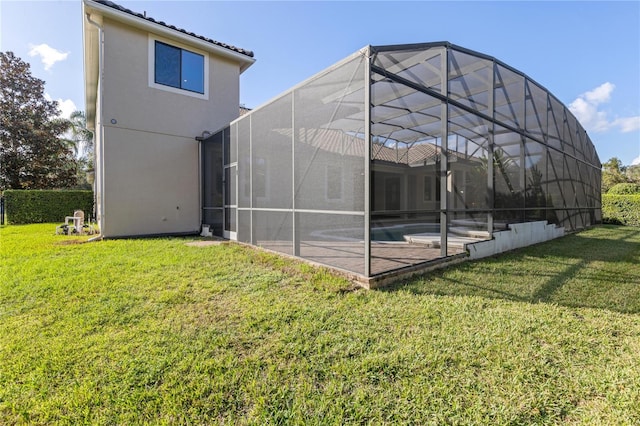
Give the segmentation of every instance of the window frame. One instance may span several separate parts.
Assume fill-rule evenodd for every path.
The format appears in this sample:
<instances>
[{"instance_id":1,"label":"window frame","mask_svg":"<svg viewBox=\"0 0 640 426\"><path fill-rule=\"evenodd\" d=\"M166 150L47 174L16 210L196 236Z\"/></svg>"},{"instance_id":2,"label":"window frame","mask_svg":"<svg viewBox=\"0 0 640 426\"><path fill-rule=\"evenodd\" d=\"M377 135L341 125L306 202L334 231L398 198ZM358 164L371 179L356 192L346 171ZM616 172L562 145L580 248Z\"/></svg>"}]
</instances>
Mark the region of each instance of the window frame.
<instances>
[{"instance_id":1,"label":"window frame","mask_svg":"<svg viewBox=\"0 0 640 426\"><path fill-rule=\"evenodd\" d=\"M148 85L152 88L205 100L209 100L209 55L203 51L193 47L184 45L178 42L166 39L149 34L148 43ZM199 55L203 57L203 85L204 93L197 92L192 90L180 87L180 88L156 82L155 78L156 60L156 42L166 45L173 48L180 49L181 56L183 51Z\"/></svg>"}]
</instances>

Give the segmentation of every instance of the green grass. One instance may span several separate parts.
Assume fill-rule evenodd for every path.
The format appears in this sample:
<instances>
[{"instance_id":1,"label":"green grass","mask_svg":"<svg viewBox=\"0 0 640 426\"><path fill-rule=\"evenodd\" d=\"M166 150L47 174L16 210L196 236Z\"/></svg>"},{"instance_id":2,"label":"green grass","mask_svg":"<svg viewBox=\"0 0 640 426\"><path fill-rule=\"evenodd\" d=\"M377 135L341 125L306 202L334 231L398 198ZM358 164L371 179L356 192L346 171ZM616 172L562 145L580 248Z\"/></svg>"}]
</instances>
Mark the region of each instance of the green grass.
<instances>
[{"instance_id":1,"label":"green grass","mask_svg":"<svg viewBox=\"0 0 640 426\"><path fill-rule=\"evenodd\" d=\"M640 228L606 226L488 260L470 262L377 291L359 290L327 271L233 244L203 247L186 247L187 239L121 240L82 244L80 238L53 235L55 224L0 227L0 424L502 424L640 424Z\"/></svg>"}]
</instances>

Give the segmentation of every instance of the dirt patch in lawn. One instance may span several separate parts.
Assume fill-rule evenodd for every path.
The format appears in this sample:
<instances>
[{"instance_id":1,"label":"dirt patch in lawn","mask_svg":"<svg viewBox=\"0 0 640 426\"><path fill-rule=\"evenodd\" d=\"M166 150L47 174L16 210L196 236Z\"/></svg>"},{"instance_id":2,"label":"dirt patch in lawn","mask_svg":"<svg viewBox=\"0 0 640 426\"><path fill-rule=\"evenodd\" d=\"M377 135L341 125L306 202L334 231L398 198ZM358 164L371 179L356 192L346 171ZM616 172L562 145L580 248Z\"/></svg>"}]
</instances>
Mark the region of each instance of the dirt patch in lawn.
<instances>
[{"instance_id":1,"label":"dirt patch in lawn","mask_svg":"<svg viewBox=\"0 0 640 426\"><path fill-rule=\"evenodd\" d=\"M185 244L186 246L197 247L202 247L213 246L217 245L226 244L226 240L204 240L202 241L194 241L186 243Z\"/></svg>"},{"instance_id":2,"label":"dirt patch in lawn","mask_svg":"<svg viewBox=\"0 0 640 426\"><path fill-rule=\"evenodd\" d=\"M54 243L57 245L69 245L82 244L87 243L87 240L78 239L75 239L71 240L65 240Z\"/></svg>"}]
</instances>

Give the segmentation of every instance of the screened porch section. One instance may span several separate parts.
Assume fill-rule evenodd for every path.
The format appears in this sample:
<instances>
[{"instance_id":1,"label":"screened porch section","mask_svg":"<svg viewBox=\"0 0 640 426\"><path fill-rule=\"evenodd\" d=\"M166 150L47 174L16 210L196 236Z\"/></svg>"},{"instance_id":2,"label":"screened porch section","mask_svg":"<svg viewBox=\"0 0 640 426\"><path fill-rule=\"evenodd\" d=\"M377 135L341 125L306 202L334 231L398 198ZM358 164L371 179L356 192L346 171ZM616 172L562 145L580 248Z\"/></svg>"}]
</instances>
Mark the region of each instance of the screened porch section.
<instances>
[{"instance_id":1,"label":"screened porch section","mask_svg":"<svg viewBox=\"0 0 640 426\"><path fill-rule=\"evenodd\" d=\"M413 45L367 47L238 119L202 143L203 193L203 223L226 237L351 272L367 278L464 252L472 244L486 240L515 223L546 221L571 232L600 222L600 162L588 135L566 107L533 80L495 59L445 42Z\"/></svg>"}]
</instances>

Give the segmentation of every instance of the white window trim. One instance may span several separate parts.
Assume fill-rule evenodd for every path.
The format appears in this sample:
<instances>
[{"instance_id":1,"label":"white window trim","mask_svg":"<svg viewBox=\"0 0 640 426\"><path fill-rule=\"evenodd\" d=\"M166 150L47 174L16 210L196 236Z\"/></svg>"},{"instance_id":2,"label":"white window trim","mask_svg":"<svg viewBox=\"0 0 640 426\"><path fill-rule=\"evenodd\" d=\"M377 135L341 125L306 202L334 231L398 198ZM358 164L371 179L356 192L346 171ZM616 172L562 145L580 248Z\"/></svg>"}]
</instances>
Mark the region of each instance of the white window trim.
<instances>
[{"instance_id":1,"label":"white window trim","mask_svg":"<svg viewBox=\"0 0 640 426\"><path fill-rule=\"evenodd\" d=\"M159 37L153 34L149 34L148 39L148 83L149 87L169 92L192 97L204 100L209 100L209 57L208 53L190 46L185 45L181 43L172 40ZM159 84L155 82L155 42L157 41L204 56L204 94L199 93L187 90Z\"/></svg>"}]
</instances>

